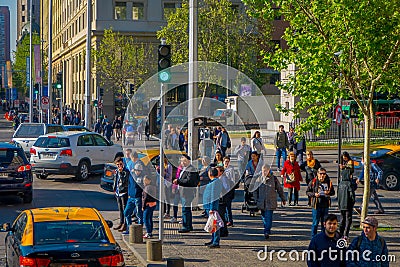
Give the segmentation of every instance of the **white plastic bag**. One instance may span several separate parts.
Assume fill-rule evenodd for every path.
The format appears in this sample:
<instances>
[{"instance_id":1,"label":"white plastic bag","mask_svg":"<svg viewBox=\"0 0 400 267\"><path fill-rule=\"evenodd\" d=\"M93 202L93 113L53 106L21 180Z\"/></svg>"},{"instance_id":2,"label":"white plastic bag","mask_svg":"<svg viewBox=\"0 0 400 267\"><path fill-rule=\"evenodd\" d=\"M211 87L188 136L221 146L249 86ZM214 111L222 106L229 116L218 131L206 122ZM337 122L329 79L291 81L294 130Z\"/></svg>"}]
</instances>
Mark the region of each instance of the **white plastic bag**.
<instances>
[{"instance_id":1,"label":"white plastic bag","mask_svg":"<svg viewBox=\"0 0 400 267\"><path fill-rule=\"evenodd\" d=\"M221 218L218 212L216 211L210 211L208 219L206 225L205 224L204 230L209 233L213 233L217 231L222 227L224 226L223 220Z\"/></svg>"}]
</instances>

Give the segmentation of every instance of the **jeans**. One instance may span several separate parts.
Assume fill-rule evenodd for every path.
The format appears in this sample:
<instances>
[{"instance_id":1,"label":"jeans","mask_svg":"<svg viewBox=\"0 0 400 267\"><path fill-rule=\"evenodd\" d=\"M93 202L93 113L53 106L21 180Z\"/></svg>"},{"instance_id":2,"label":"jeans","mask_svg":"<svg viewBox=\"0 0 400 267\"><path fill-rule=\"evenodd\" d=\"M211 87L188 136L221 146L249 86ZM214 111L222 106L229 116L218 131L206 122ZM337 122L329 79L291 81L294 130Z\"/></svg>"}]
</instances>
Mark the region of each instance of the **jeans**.
<instances>
[{"instance_id":1,"label":"jeans","mask_svg":"<svg viewBox=\"0 0 400 267\"><path fill-rule=\"evenodd\" d=\"M181 198L182 208L182 230L188 230L192 231L193 230L192 221L192 216L191 203L193 199L193 196L186 197L182 196Z\"/></svg>"},{"instance_id":2,"label":"jeans","mask_svg":"<svg viewBox=\"0 0 400 267\"><path fill-rule=\"evenodd\" d=\"M289 188L288 197L289 204L292 204L292 195L294 195L294 203L296 205L298 204L299 192L296 188ZM294 194L293 193L294 190Z\"/></svg>"},{"instance_id":3,"label":"jeans","mask_svg":"<svg viewBox=\"0 0 400 267\"><path fill-rule=\"evenodd\" d=\"M143 212L143 218L144 224L146 228L146 232L149 234L152 234L153 228L153 213L156 208L156 206L150 207L151 206L146 206Z\"/></svg>"},{"instance_id":4,"label":"jeans","mask_svg":"<svg viewBox=\"0 0 400 267\"><path fill-rule=\"evenodd\" d=\"M219 245L220 241L220 232L219 228L216 232L212 233L211 241L213 245Z\"/></svg>"},{"instance_id":5,"label":"jeans","mask_svg":"<svg viewBox=\"0 0 400 267\"><path fill-rule=\"evenodd\" d=\"M267 234L271 234L272 223L273 215L273 210L266 210L261 212L261 216L263 221L264 227L264 235Z\"/></svg>"},{"instance_id":6,"label":"jeans","mask_svg":"<svg viewBox=\"0 0 400 267\"><path fill-rule=\"evenodd\" d=\"M348 210L341 210L341 218L342 216L340 223L339 231L341 235L348 237L352 222L352 216L353 208L352 208Z\"/></svg>"},{"instance_id":7,"label":"jeans","mask_svg":"<svg viewBox=\"0 0 400 267\"><path fill-rule=\"evenodd\" d=\"M138 224L143 224L143 218L142 203L142 199L140 198L134 198L130 197L129 199L128 197L128 201L124 211L124 215L127 223L127 226L130 226L132 223L132 215L134 212L135 211L137 219L138 219Z\"/></svg>"},{"instance_id":8,"label":"jeans","mask_svg":"<svg viewBox=\"0 0 400 267\"><path fill-rule=\"evenodd\" d=\"M125 220L124 219L124 209L125 209L127 205L128 196L129 195L125 194L121 196L116 196L116 198L118 206L120 222L120 224L124 224Z\"/></svg>"},{"instance_id":9,"label":"jeans","mask_svg":"<svg viewBox=\"0 0 400 267\"><path fill-rule=\"evenodd\" d=\"M321 225L321 231L325 230L324 229L323 223L324 221L324 217L328 214L329 210L328 206L327 208L320 208L312 209L312 218L313 218L311 230L311 235L312 237L316 235L317 234L318 226L319 222Z\"/></svg>"},{"instance_id":10,"label":"jeans","mask_svg":"<svg viewBox=\"0 0 400 267\"><path fill-rule=\"evenodd\" d=\"M227 223L226 218L226 212L227 208L226 203L227 202L219 200L218 212L219 214L222 220L223 220L224 225L225 226L220 228L220 236L223 237L227 237L229 233L228 230L226 223Z\"/></svg>"},{"instance_id":11,"label":"jeans","mask_svg":"<svg viewBox=\"0 0 400 267\"><path fill-rule=\"evenodd\" d=\"M380 212L384 212L383 206L382 205L379 199L378 195L376 191L376 188L372 186L370 186L370 199L372 196L373 200L373 201L376 207Z\"/></svg>"},{"instance_id":12,"label":"jeans","mask_svg":"<svg viewBox=\"0 0 400 267\"><path fill-rule=\"evenodd\" d=\"M227 147L221 146L220 149L221 149L222 157L225 157L226 155L226 153Z\"/></svg>"},{"instance_id":13,"label":"jeans","mask_svg":"<svg viewBox=\"0 0 400 267\"><path fill-rule=\"evenodd\" d=\"M281 156L283 160L283 164L285 162L287 155L287 153L286 148L277 148L276 151L276 163L278 168L281 168L280 160Z\"/></svg>"},{"instance_id":14,"label":"jeans","mask_svg":"<svg viewBox=\"0 0 400 267\"><path fill-rule=\"evenodd\" d=\"M230 199L226 199L226 216L225 214L226 221L231 223L232 224L233 224L232 209L232 199L228 198Z\"/></svg>"}]
</instances>

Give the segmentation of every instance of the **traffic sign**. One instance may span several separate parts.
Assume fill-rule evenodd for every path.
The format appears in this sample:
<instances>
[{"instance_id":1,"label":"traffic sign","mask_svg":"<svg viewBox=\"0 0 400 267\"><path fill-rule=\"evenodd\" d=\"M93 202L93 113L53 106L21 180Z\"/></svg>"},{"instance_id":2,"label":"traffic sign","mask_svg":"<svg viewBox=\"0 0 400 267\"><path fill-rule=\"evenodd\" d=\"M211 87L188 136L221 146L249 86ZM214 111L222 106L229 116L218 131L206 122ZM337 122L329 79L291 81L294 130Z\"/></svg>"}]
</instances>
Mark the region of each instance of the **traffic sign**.
<instances>
[{"instance_id":1,"label":"traffic sign","mask_svg":"<svg viewBox=\"0 0 400 267\"><path fill-rule=\"evenodd\" d=\"M41 98L41 105L42 109L49 109L49 98L45 96L44 96L42 97Z\"/></svg>"},{"instance_id":2,"label":"traffic sign","mask_svg":"<svg viewBox=\"0 0 400 267\"><path fill-rule=\"evenodd\" d=\"M335 120L337 125L341 125L343 117L342 110L342 109L341 105L337 105L335 109Z\"/></svg>"}]
</instances>

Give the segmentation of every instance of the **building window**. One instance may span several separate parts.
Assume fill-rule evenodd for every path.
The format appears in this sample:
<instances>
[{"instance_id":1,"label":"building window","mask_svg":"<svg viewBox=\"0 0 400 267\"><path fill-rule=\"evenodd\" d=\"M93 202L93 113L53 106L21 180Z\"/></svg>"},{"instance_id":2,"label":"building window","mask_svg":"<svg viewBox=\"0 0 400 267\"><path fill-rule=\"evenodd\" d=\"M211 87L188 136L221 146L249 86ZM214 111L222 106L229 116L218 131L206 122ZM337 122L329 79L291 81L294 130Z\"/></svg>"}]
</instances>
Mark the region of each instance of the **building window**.
<instances>
[{"instance_id":1,"label":"building window","mask_svg":"<svg viewBox=\"0 0 400 267\"><path fill-rule=\"evenodd\" d=\"M22 23L26 22L25 21L25 16L22 16Z\"/></svg>"},{"instance_id":2,"label":"building window","mask_svg":"<svg viewBox=\"0 0 400 267\"><path fill-rule=\"evenodd\" d=\"M277 81L280 81L280 74L272 74L270 78L270 83L271 85L275 85Z\"/></svg>"},{"instance_id":3,"label":"building window","mask_svg":"<svg viewBox=\"0 0 400 267\"><path fill-rule=\"evenodd\" d=\"M25 11L25 5L22 5L21 8L22 11Z\"/></svg>"},{"instance_id":4,"label":"building window","mask_svg":"<svg viewBox=\"0 0 400 267\"><path fill-rule=\"evenodd\" d=\"M144 5L143 3L133 2L132 15L132 19L135 20L140 20L144 19Z\"/></svg>"},{"instance_id":5,"label":"building window","mask_svg":"<svg viewBox=\"0 0 400 267\"><path fill-rule=\"evenodd\" d=\"M177 8L181 8L181 3L166 2L165 4L164 2L163 12L163 16L165 21L169 16L169 15L173 14Z\"/></svg>"},{"instance_id":6,"label":"building window","mask_svg":"<svg viewBox=\"0 0 400 267\"><path fill-rule=\"evenodd\" d=\"M118 20L126 20L127 17L127 13L126 2L116 2L115 5L115 19Z\"/></svg>"}]
</instances>

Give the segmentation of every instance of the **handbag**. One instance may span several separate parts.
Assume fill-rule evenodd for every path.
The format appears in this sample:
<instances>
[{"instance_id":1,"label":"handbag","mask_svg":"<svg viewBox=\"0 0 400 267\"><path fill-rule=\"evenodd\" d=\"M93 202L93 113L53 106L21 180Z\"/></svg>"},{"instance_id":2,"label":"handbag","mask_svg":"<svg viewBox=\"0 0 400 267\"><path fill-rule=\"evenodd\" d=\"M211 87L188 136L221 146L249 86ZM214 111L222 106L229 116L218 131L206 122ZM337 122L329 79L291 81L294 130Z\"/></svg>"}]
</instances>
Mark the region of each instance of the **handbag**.
<instances>
[{"instance_id":1,"label":"handbag","mask_svg":"<svg viewBox=\"0 0 400 267\"><path fill-rule=\"evenodd\" d=\"M295 182L296 181L294 173L293 172L291 173L286 175L286 183L290 184L291 183Z\"/></svg>"}]
</instances>

